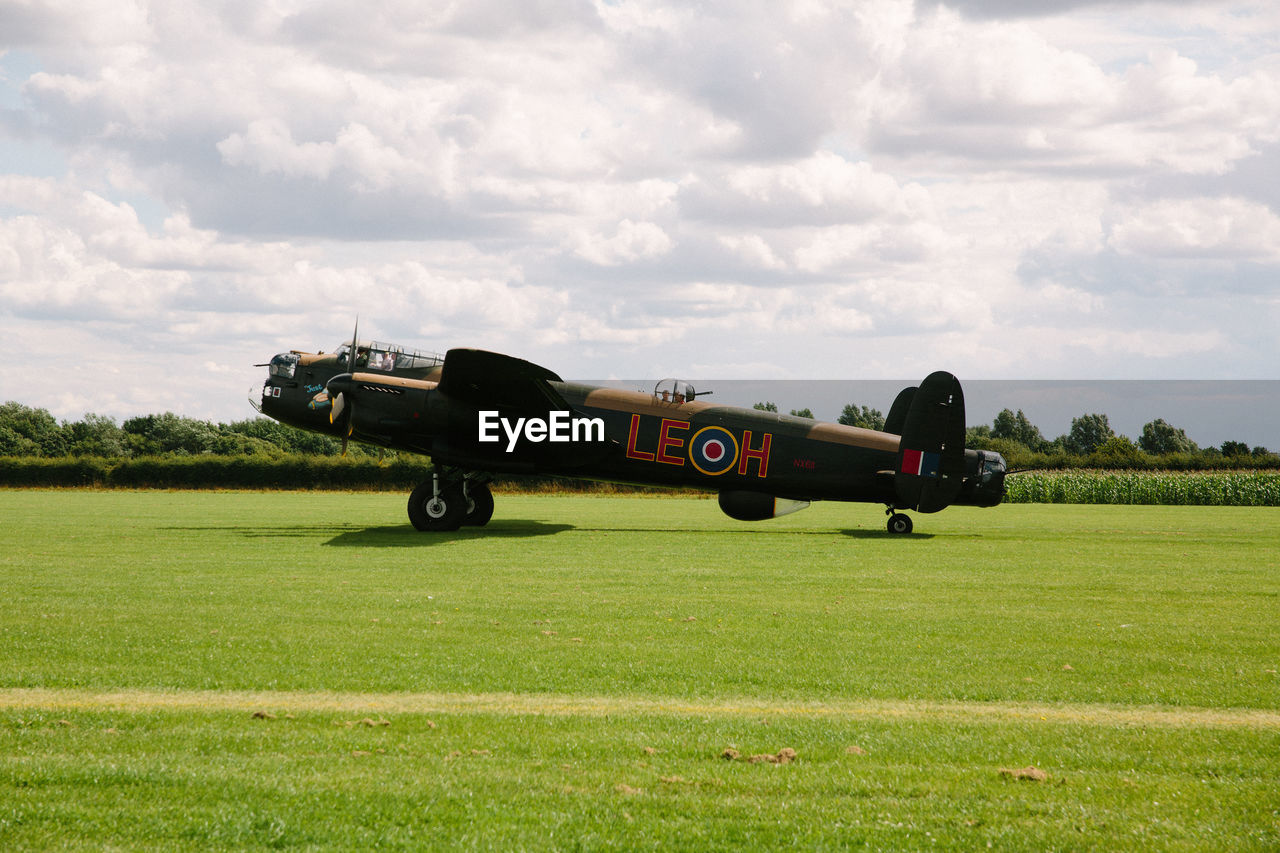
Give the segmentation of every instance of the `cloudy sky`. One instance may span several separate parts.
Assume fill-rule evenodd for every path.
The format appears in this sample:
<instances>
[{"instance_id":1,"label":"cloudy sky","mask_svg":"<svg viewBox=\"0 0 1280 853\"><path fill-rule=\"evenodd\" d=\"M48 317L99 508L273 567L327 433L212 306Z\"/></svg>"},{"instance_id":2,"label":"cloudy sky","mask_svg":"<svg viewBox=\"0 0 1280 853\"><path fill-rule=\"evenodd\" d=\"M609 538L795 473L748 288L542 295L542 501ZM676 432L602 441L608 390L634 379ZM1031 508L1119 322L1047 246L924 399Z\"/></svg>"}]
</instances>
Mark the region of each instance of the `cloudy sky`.
<instances>
[{"instance_id":1,"label":"cloudy sky","mask_svg":"<svg viewBox=\"0 0 1280 853\"><path fill-rule=\"evenodd\" d=\"M1112 2L992 0L726 0L695 3L627 0L0 0L0 330L11 365L0 373L0 395L74 419L89 410L121 417L165 410L226 421L250 416L244 394L263 372L251 365L289 348L332 349L360 316L362 335L432 350L474 345L533 359L570 378L686 376L728 378L916 378L942 367L966 379L1275 378L1280 308L1280 8L1274 2Z\"/></svg>"}]
</instances>

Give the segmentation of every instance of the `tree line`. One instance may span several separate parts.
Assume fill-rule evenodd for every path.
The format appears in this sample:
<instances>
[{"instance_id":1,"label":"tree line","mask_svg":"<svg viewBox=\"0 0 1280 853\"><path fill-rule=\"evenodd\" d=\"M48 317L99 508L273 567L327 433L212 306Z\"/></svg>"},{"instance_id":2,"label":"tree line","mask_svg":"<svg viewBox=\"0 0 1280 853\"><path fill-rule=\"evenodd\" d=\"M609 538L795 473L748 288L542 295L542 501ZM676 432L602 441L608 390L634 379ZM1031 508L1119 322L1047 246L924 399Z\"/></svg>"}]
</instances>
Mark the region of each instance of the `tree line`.
<instances>
[{"instance_id":1,"label":"tree line","mask_svg":"<svg viewBox=\"0 0 1280 853\"><path fill-rule=\"evenodd\" d=\"M130 418L119 424L111 417L91 413L76 421L59 421L49 411L12 401L0 405L0 456L49 458L68 457L122 458L223 456L234 457L336 456L342 450L338 439L298 429L264 418L254 418L228 423L215 423L167 413ZM1025 414L1005 408L990 425L971 426L966 430L966 446L998 451L1016 468L1110 467L1115 468L1280 468L1280 456L1268 449L1228 440L1219 446L1201 448L1180 429L1159 418L1146 424L1137 440L1114 433L1105 414L1091 413L1073 419L1069 432L1049 441ZM880 410L851 403L842 408L838 423L881 431L886 421ZM358 458L380 455L380 451L352 443L349 454ZM754 408L777 413L776 403L758 402ZM790 410L792 416L813 418L810 408Z\"/></svg>"},{"instance_id":2,"label":"tree line","mask_svg":"<svg viewBox=\"0 0 1280 853\"><path fill-rule=\"evenodd\" d=\"M1265 447L1229 440L1216 447L1200 447L1181 429L1159 418L1147 423L1136 440L1115 433L1106 414L1090 413L1074 418L1067 433L1048 441L1022 410L1004 408L995 418L992 424L972 426L966 430L966 447L999 451L1014 468L1058 468L1091 467L1136 468L1168 467L1185 469L1230 467L1249 468L1280 468L1280 456ZM845 405L837 421L843 425L883 431L886 417L878 409L851 403ZM778 413L775 403L757 402L753 408ZM792 416L813 418L812 410L804 408L789 411Z\"/></svg>"},{"instance_id":3,"label":"tree line","mask_svg":"<svg viewBox=\"0 0 1280 853\"><path fill-rule=\"evenodd\" d=\"M180 416L169 412L130 418L119 424L111 417L89 413L80 420L60 422L47 410L10 401L0 405L0 456L31 457L78 457L129 458L159 456L245 456L262 455L276 457L294 454L335 457L341 450L340 441L331 437L294 428L266 418L252 418L225 424ZM349 454L358 456L378 453L353 443Z\"/></svg>"}]
</instances>

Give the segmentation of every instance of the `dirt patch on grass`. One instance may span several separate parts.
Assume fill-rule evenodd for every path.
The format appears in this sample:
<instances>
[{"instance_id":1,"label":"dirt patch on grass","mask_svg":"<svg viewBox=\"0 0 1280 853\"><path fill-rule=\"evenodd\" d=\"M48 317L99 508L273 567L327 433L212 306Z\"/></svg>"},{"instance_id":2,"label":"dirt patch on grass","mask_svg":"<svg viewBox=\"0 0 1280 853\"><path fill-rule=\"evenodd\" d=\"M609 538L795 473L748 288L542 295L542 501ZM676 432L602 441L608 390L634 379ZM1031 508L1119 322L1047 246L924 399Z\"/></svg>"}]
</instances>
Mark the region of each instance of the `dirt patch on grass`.
<instances>
[{"instance_id":1,"label":"dirt patch on grass","mask_svg":"<svg viewBox=\"0 0 1280 853\"><path fill-rule=\"evenodd\" d=\"M731 747L726 749L720 754L721 758L731 761L743 760L752 764L766 763L773 764L789 764L797 760L797 753L793 748L787 747L780 749L778 753L769 753L755 754L743 759L739 751Z\"/></svg>"},{"instance_id":2,"label":"dirt patch on grass","mask_svg":"<svg viewBox=\"0 0 1280 853\"><path fill-rule=\"evenodd\" d=\"M1020 781L1042 782L1047 780L1048 775L1045 771L1033 766L1013 769L1009 768L999 768L999 774L1004 777Z\"/></svg>"},{"instance_id":3,"label":"dirt patch on grass","mask_svg":"<svg viewBox=\"0 0 1280 853\"><path fill-rule=\"evenodd\" d=\"M242 691L121 691L76 689L0 688L0 709L15 710L148 712L157 710L275 712L284 707L293 712L332 712L342 714L367 714L373 725L384 725L385 714L495 713L582 716L637 714L673 716L863 719L918 719L972 724L1020 722L1114 726L1155 726L1175 728L1247 729L1280 731L1280 709L1214 709L1165 706L1045 705L1005 702L959 702L880 700L778 703L762 700L699 701L608 696L584 696L544 694L364 693ZM358 719L350 724L369 725Z\"/></svg>"},{"instance_id":4,"label":"dirt patch on grass","mask_svg":"<svg viewBox=\"0 0 1280 853\"><path fill-rule=\"evenodd\" d=\"M333 725L349 728L362 727L373 728L391 726L391 721L384 718L375 719L368 717L358 720L336 720ZM430 728L435 725L428 721Z\"/></svg>"}]
</instances>

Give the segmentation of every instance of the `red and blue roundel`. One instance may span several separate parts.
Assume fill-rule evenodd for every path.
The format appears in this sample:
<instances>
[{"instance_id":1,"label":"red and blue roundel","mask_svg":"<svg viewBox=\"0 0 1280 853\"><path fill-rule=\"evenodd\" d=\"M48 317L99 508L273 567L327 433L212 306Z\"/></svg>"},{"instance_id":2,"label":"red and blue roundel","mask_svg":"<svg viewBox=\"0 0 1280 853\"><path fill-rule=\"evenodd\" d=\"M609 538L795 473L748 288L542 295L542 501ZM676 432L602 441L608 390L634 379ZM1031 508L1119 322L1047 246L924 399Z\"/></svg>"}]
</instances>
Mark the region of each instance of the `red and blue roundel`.
<instances>
[{"instance_id":1,"label":"red and blue roundel","mask_svg":"<svg viewBox=\"0 0 1280 853\"><path fill-rule=\"evenodd\" d=\"M712 475L721 475L732 469L737 462L739 450L737 439L725 428L714 426L708 426L698 431L689 442L689 458L696 469L705 474Z\"/></svg>"}]
</instances>

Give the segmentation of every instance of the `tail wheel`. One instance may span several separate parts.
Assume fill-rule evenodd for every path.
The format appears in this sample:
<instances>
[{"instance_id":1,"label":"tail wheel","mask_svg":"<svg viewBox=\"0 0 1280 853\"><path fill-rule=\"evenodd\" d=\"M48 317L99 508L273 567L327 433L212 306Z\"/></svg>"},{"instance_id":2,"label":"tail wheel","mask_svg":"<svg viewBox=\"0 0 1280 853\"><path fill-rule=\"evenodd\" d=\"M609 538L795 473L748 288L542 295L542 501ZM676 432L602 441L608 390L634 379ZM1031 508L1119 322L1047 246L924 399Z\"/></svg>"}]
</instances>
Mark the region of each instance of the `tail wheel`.
<instances>
[{"instance_id":1,"label":"tail wheel","mask_svg":"<svg viewBox=\"0 0 1280 853\"><path fill-rule=\"evenodd\" d=\"M889 518L887 524L887 528L890 533L899 534L910 534L913 529L913 523L910 517L901 513L894 513Z\"/></svg>"},{"instance_id":2,"label":"tail wheel","mask_svg":"<svg viewBox=\"0 0 1280 853\"><path fill-rule=\"evenodd\" d=\"M484 526L489 522L494 511L494 499L490 490L486 484L467 481L464 487L466 498L466 509L462 524L472 526Z\"/></svg>"},{"instance_id":3,"label":"tail wheel","mask_svg":"<svg viewBox=\"0 0 1280 853\"><path fill-rule=\"evenodd\" d=\"M408 500L408 513L410 521L417 530L426 532L449 531L458 530L467 514L467 500L460 485L446 486L442 485L437 494L434 480L426 480L413 490Z\"/></svg>"}]
</instances>

